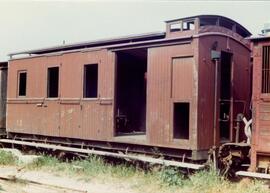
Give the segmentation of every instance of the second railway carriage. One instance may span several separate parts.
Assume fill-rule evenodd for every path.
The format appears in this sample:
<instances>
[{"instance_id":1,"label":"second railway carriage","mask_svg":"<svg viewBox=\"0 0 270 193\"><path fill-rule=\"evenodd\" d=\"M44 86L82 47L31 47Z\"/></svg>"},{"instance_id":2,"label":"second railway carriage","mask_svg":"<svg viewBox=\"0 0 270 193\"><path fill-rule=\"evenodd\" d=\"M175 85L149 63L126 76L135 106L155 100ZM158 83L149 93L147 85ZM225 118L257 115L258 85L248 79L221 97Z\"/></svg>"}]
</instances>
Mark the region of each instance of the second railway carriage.
<instances>
[{"instance_id":1,"label":"second railway carriage","mask_svg":"<svg viewBox=\"0 0 270 193\"><path fill-rule=\"evenodd\" d=\"M252 129L251 164L251 169L254 171L261 171L264 173L270 173L270 37L268 32L268 35L257 37L252 38L253 62L253 100Z\"/></svg>"},{"instance_id":2,"label":"second railway carriage","mask_svg":"<svg viewBox=\"0 0 270 193\"><path fill-rule=\"evenodd\" d=\"M126 149L146 152L154 147L160 152L168 155L181 156L194 160L206 159L208 150L214 145L218 146L226 142L238 142L244 139L243 131L236 130L237 122L237 115L242 114L248 117L250 113L251 85L251 70L249 42L244 39L252 34L238 23L226 17L214 15L200 15L196 16L166 21L166 32L146 34L60 46L14 53L10 55L8 76L7 113L7 132L9 138L28 140L44 140L48 142L60 142L72 144L80 144L104 148Z\"/></svg>"},{"instance_id":3,"label":"second railway carriage","mask_svg":"<svg viewBox=\"0 0 270 193\"><path fill-rule=\"evenodd\" d=\"M0 137L5 136L6 132L5 133L6 125L6 107L7 89L7 70L8 62L0 62Z\"/></svg>"}]
</instances>

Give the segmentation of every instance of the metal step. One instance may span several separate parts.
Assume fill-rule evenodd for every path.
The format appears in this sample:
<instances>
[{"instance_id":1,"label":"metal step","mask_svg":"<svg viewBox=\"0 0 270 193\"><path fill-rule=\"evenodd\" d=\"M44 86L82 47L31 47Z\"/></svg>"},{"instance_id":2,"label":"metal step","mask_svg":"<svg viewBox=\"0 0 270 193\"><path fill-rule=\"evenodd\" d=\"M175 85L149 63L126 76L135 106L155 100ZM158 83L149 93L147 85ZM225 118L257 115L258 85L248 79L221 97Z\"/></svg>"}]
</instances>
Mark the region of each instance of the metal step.
<instances>
[{"instance_id":1,"label":"metal step","mask_svg":"<svg viewBox=\"0 0 270 193\"><path fill-rule=\"evenodd\" d=\"M268 180L270 180L270 174L260 173L253 172L243 171L239 171L235 173L237 174L235 175L240 176L255 178L258 178Z\"/></svg>"}]
</instances>

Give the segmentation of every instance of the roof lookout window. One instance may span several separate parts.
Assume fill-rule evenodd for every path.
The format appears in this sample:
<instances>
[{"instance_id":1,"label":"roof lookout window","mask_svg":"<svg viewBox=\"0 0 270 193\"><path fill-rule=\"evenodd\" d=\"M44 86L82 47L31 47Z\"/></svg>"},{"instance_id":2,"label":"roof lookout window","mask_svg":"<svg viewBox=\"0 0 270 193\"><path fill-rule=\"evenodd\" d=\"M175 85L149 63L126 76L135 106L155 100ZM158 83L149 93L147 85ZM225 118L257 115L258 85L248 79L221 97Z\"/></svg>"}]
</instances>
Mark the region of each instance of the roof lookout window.
<instances>
[{"instance_id":1,"label":"roof lookout window","mask_svg":"<svg viewBox=\"0 0 270 193\"><path fill-rule=\"evenodd\" d=\"M170 32L176 32L183 31L194 30L195 28L195 20L193 19L187 19L189 20L184 20L172 21L169 25Z\"/></svg>"},{"instance_id":2,"label":"roof lookout window","mask_svg":"<svg viewBox=\"0 0 270 193\"><path fill-rule=\"evenodd\" d=\"M170 25L170 32L174 32L181 31L181 27L182 28L180 21L179 23L174 23Z\"/></svg>"},{"instance_id":3,"label":"roof lookout window","mask_svg":"<svg viewBox=\"0 0 270 193\"><path fill-rule=\"evenodd\" d=\"M200 18L200 26L215 25L219 24L218 23L218 18L204 17L205 18Z\"/></svg>"},{"instance_id":4,"label":"roof lookout window","mask_svg":"<svg viewBox=\"0 0 270 193\"><path fill-rule=\"evenodd\" d=\"M224 27L231 30L233 29L233 25L235 25L233 23L224 19L221 19L220 22L220 26Z\"/></svg>"},{"instance_id":5,"label":"roof lookout window","mask_svg":"<svg viewBox=\"0 0 270 193\"><path fill-rule=\"evenodd\" d=\"M183 31L192 30L196 29L195 28L195 24L194 20L189 20L191 21L183 21Z\"/></svg>"}]
</instances>

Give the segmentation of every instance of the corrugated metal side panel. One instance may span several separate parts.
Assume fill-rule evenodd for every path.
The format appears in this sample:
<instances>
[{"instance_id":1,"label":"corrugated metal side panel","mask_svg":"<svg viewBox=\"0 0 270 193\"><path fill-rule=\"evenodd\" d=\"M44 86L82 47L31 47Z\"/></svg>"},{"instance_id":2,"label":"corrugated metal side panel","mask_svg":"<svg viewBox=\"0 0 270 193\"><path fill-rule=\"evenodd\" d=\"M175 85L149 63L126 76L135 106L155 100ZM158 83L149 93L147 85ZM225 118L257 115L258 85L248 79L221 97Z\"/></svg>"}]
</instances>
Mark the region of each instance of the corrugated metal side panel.
<instances>
[{"instance_id":1,"label":"corrugated metal side panel","mask_svg":"<svg viewBox=\"0 0 270 193\"><path fill-rule=\"evenodd\" d=\"M110 51L105 50L101 50L103 51L100 51L100 58L102 58L100 65L99 76L99 93L102 98L113 99L114 93L114 88L115 80L114 82L115 74L115 53Z\"/></svg>"},{"instance_id":2,"label":"corrugated metal side panel","mask_svg":"<svg viewBox=\"0 0 270 193\"><path fill-rule=\"evenodd\" d=\"M7 106L7 131L21 132L26 133L30 133L39 134L39 128L42 127L41 131L45 129L43 124L40 124L43 117L44 119L44 114L40 108L36 108L36 103L41 103L43 100L45 93L46 93L44 83L45 85L45 75L43 71L46 63L47 58L36 58L32 59L27 59L19 61L13 61L9 62L8 78L8 82L7 99L8 97ZM26 97L17 97L18 78L17 76L19 71L26 70L27 74ZM26 104L28 100L28 104Z\"/></svg>"},{"instance_id":3,"label":"corrugated metal side panel","mask_svg":"<svg viewBox=\"0 0 270 193\"><path fill-rule=\"evenodd\" d=\"M232 80L233 88L232 92L234 100L241 100L245 102L245 116L249 116L249 105L251 93L250 82L251 72L251 68L249 60L250 56L249 50L239 43L233 40L229 39L225 37L217 36L207 36L199 38L199 80L198 113L198 137L199 149L207 149L213 146L214 140L214 119L214 105L215 65L211 58L211 51L212 45L217 44L217 51L227 51L229 48L233 55L232 57L233 81ZM235 102L233 106L233 117L235 120L238 113L243 113L243 104ZM220 144L219 143L219 127L217 123L216 138L216 145ZM219 118L217 115L217 119Z\"/></svg>"},{"instance_id":4,"label":"corrugated metal side panel","mask_svg":"<svg viewBox=\"0 0 270 193\"><path fill-rule=\"evenodd\" d=\"M252 98L253 101L257 101L261 99L261 88L262 68L262 61L263 63L262 56L262 45L259 44L259 45L253 47L252 51L253 53L253 73Z\"/></svg>"},{"instance_id":5,"label":"corrugated metal side panel","mask_svg":"<svg viewBox=\"0 0 270 193\"><path fill-rule=\"evenodd\" d=\"M170 46L154 48L150 48L148 51L148 59L147 98L147 135L148 139L151 144L168 145L173 145L177 147L181 146L181 144L183 148L191 148L186 140L180 141L175 142L172 138L172 99L171 94L172 90L172 60L174 57L178 57L193 56L193 50L191 44L183 44L185 45Z\"/></svg>"},{"instance_id":6,"label":"corrugated metal side panel","mask_svg":"<svg viewBox=\"0 0 270 193\"><path fill-rule=\"evenodd\" d=\"M27 84L26 97L31 98L37 98L44 97L46 90L44 85L45 85L46 74L44 74L44 67L48 60L44 57L40 58L27 59L18 61L12 61L9 63L8 80L8 98L16 98L17 96L17 82L18 80L17 75L18 71L23 70L27 70Z\"/></svg>"},{"instance_id":7,"label":"corrugated metal side panel","mask_svg":"<svg viewBox=\"0 0 270 193\"><path fill-rule=\"evenodd\" d=\"M164 143L163 133L164 127L164 120L169 119L165 116L168 116L169 112L164 111L162 104L164 103L162 97L163 95L167 95L167 98L169 98L170 87L169 82L169 71L167 68L167 78L166 75L166 71L163 70L167 63L168 67L168 59L166 62L166 53L162 53L161 49L156 48L154 49L148 49L148 58L147 81L147 136L150 142L155 143ZM157 72L161 72L160 71L164 72L157 77ZM167 84L166 89L162 90L164 88L163 84ZM159 89L155 88L155 87L159 86Z\"/></svg>"},{"instance_id":8,"label":"corrugated metal side panel","mask_svg":"<svg viewBox=\"0 0 270 193\"><path fill-rule=\"evenodd\" d=\"M28 133L39 134L38 128L37 125L40 125L41 129L44 129L45 124L42 121L43 116L43 112L40 108L36 108L36 104L27 104L23 103L21 104L8 104L7 128L7 131L12 132L24 133ZM28 110L26 112L25 108L26 109ZM31 116L35 115L35 117Z\"/></svg>"},{"instance_id":9,"label":"corrugated metal side panel","mask_svg":"<svg viewBox=\"0 0 270 193\"><path fill-rule=\"evenodd\" d=\"M43 108L42 119L43 124L44 122L44 129L38 125L35 126L39 129L39 134L46 135L55 136L59 136L60 132L60 103L59 99L51 99L53 98L46 100L44 104L41 108ZM59 95L57 96L61 97L62 87L62 85L61 78L65 76L62 72L62 57L61 55L59 56L50 56L45 59L47 59L44 67L42 70L43 75L44 79L44 84L40 84L39 86L44 88L45 93L44 93L43 97L47 97L47 85L48 79L47 81L48 75L48 68L53 67L59 67L59 86L58 91ZM39 108L41 107L36 107ZM34 114L33 117L35 116Z\"/></svg>"},{"instance_id":10,"label":"corrugated metal side panel","mask_svg":"<svg viewBox=\"0 0 270 193\"><path fill-rule=\"evenodd\" d=\"M83 79L83 62L87 55L79 52L78 53L74 53L64 54L61 58L61 62L60 60L61 66L60 78L61 90L61 98L77 98L77 99L82 97L83 89L82 83Z\"/></svg>"},{"instance_id":11,"label":"corrugated metal side panel","mask_svg":"<svg viewBox=\"0 0 270 193\"><path fill-rule=\"evenodd\" d=\"M90 102L87 102L83 103L82 116L82 126L83 130L82 134L83 134L82 138L86 139L103 140L108 140L112 138L111 133L113 119L112 112L113 114L112 106L110 105L101 105L94 101Z\"/></svg>"},{"instance_id":12,"label":"corrugated metal side panel","mask_svg":"<svg viewBox=\"0 0 270 193\"><path fill-rule=\"evenodd\" d=\"M194 64L195 66L193 57L177 57L179 58L174 58L172 61L172 98L180 100L189 100L192 98L193 94L193 86L194 80L193 82L194 76L193 78Z\"/></svg>"},{"instance_id":13,"label":"corrugated metal side panel","mask_svg":"<svg viewBox=\"0 0 270 193\"><path fill-rule=\"evenodd\" d=\"M99 140L112 138L113 134L113 105L114 71L114 54L104 49L99 51L67 54L56 56L28 59L24 60L12 61L10 67L10 85L8 93L9 100L8 105L8 113L9 115L7 125L9 132L13 132L39 134L53 136L70 137L74 137ZM82 98L83 90L83 65L92 63L98 63L98 98L89 100ZM59 85L59 93L60 98L51 99L47 99L47 68L55 66L59 66L59 74L60 78ZM16 97L17 87L17 70L27 70L27 96L22 98Z\"/></svg>"},{"instance_id":14,"label":"corrugated metal side panel","mask_svg":"<svg viewBox=\"0 0 270 193\"><path fill-rule=\"evenodd\" d=\"M84 62L85 64L98 63L98 100L90 101L82 101L82 116L83 114L82 123L83 134L82 138L96 139L101 140L113 138L113 98L112 94L114 86L114 75L113 77L114 69L114 62L113 57L114 55L110 52L105 51L107 50L103 50L95 53L91 52L86 53L87 58Z\"/></svg>"},{"instance_id":15,"label":"corrugated metal side panel","mask_svg":"<svg viewBox=\"0 0 270 193\"><path fill-rule=\"evenodd\" d=\"M203 37L199 38L199 71L198 90L199 94L198 99L198 144L200 149L207 149L214 145L214 106L215 74L215 64L211 59L211 55L210 53L212 44L216 41L218 42L218 47L222 49L226 45L223 39L217 36L210 36L208 37Z\"/></svg>"},{"instance_id":16,"label":"corrugated metal side panel","mask_svg":"<svg viewBox=\"0 0 270 193\"><path fill-rule=\"evenodd\" d=\"M174 144L185 141L188 146L187 148L197 149L197 83L197 79L198 73L196 61L196 54L194 50L194 57L181 57L173 58L172 63L172 97L171 104L181 102L189 103L190 108L189 117L189 140L185 140L173 139L173 131L170 137L173 140ZM173 105L172 108L171 115L173 119Z\"/></svg>"},{"instance_id":17,"label":"corrugated metal side panel","mask_svg":"<svg viewBox=\"0 0 270 193\"><path fill-rule=\"evenodd\" d=\"M269 152L270 154L270 101L266 101L258 100L257 101L253 100L253 105L252 126L252 138L251 143L252 141L251 152L251 167L254 172L259 163L258 155L263 155L268 154L268 159L270 159Z\"/></svg>"},{"instance_id":18,"label":"corrugated metal side panel","mask_svg":"<svg viewBox=\"0 0 270 193\"><path fill-rule=\"evenodd\" d=\"M60 136L75 138L80 138L83 136L82 131L82 123L81 125L82 120L81 116L82 116L81 108L80 104L61 104L60 107L61 108L60 111Z\"/></svg>"},{"instance_id":19,"label":"corrugated metal side panel","mask_svg":"<svg viewBox=\"0 0 270 193\"><path fill-rule=\"evenodd\" d=\"M112 137L113 129L112 118L113 116L112 111L113 107L112 98L114 83L113 79L114 65L113 54L105 50L99 50L101 51L79 53L65 54L63 57L61 69L62 79L61 83L62 97L66 101L61 104L61 136L70 137L77 137L87 139L93 139L98 140L105 139L109 139L109 136ZM94 99L83 99L84 64L98 64L98 98ZM105 101L110 104L102 105L104 99Z\"/></svg>"},{"instance_id":20,"label":"corrugated metal side panel","mask_svg":"<svg viewBox=\"0 0 270 193\"><path fill-rule=\"evenodd\" d=\"M233 94L234 100L243 101L246 103L242 104L238 102L235 102L233 106L233 116L234 118L233 127L237 126L235 121L238 113L243 113L249 120L251 117L252 110L251 112L252 105L251 107L252 99L252 66L250 60L250 55L251 57L251 52L235 42L231 41L230 44L234 54L233 59ZM243 129L241 129L240 132L240 141L242 141L246 139L246 137ZM236 134L232 135L234 141L235 139L235 135ZM241 128L245 127L242 123ZM231 129L235 132L234 128Z\"/></svg>"},{"instance_id":21,"label":"corrugated metal side panel","mask_svg":"<svg viewBox=\"0 0 270 193\"><path fill-rule=\"evenodd\" d=\"M257 145L257 151L264 152L270 152L270 103L266 103L260 103L257 107L258 115L257 120L259 123L258 127L256 128L257 140L258 138L257 142L256 147Z\"/></svg>"},{"instance_id":22,"label":"corrugated metal side panel","mask_svg":"<svg viewBox=\"0 0 270 193\"><path fill-rule=\"evenodd\" d=\"M38 108L43 108L42 113L39 115L38 116L33 114L29 117L36 120L35 116L40 117L41 123L44 125L42 126L39 125L41 124L36 121L36 126L35 124L33 128L38 128L38 134L45 135L55 136L59 136L60 132L60 110L59 101L46 101L45 104L45 106L41 107L35 107ZM31 123L31 118L30 121Z\"/></svg>"},{"instance_id":23,"label":"corrugated metal side panel","mask_svg":"<svg viewBox=\"0 0 270 193\"><path fill-rule=\"evenodd\" d=\"M252 139L251 168L255 171L259 161L258 154L270 153L270 142L269 144L270 138L270 94L262 93L262 76L263 76L262 72L263 56L262 54L263 50L263 46L270 46L269 40L264 40L253 44L253 87L252 102L253 108L252 121Z\"/></svg>"}]
</instances>

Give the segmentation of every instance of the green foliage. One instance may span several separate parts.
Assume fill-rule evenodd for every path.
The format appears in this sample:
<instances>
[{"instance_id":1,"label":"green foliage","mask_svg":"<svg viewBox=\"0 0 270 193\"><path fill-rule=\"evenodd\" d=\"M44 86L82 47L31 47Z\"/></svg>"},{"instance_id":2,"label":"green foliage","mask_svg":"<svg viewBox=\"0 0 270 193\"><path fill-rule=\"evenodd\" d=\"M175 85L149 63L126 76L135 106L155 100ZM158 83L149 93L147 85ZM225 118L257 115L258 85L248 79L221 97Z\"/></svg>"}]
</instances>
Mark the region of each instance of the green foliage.
<instances>
[{"instance_id":1,"label":"green foliage","mask_svg":"<svg viewBox=\"0 0 270 193\"><path fill-rule=\"evenodd\" d=\"M256 181L252 181L247 188L246 187L245 193L265 193L269 192L269 188L265 187L266 188L263 188L264 186L262 181L254 180ZM244 191L242 192L244 193Z\"/></svg>"},{"instance_id":2,"label":"green foliage","mask_svg":"<svg viewBox=\"0 0 270 193\"><path fill-rule=\"evenodd\" d=\"M190 186L191 186L195 189L203 191L203 190L207 190L212 187L216 186L218 184L222 184L227 183L227 180L222 177L218 175L217 171L213 170L215 169L210 169L208 170L204 170L197 172L193 175L190 176L189 180Z\"/></svg>"},{"instance_id":3,"label":"green foliage","mask_svg":"<svg viewBox=\"0 0 270 193\"><path fill-rule=\"evenodd\" d=\"M230 182L223 177L218 175L217 171L211 168L207 170L198 171L185 177L178 169L171 167L159 167L151 171L146 171L139 169L128 163L122 164L113 164L107 163L101 156L90 156L85 159L80 159L68 161L61 161L54 157L46 156L42 156L32 163L27 165L27 169L42 169L48 171L56 172L60 175L66 175L75 176L87 181L92 179L104 181L103 182L116 180L116 184L119 181L132 187L142 192L148 193L156 192L193 193L265 193L269 190L265 190L262 182L258 181L254 181L238 183L234 183ZM6 164L15 163L16 160L11 153L0 151L0 164Z\"/></svg>"},{"instance_id":4,"label":"green foliage","mask_svg":"<svg viewBox=\"0 0 270 193\"><path fill-rule=\"evenodd\" d=\"M1 151L0 149L0 165L12 165L16 164L17 160L17 159L11 152Z\"/></svg>"},{"instance_id":5,"label":"green foliage","mask_svg":"<svg viewBox=\"0 0 270 193\"><path fill-rule=\"evenodd\" d=\"M126 164L119 164L121 165L111 166L110 167L110 172L113 177L126 178L132 177L133 176L137 173L139 173L139 171L134 167L130 165Z\"/></svg>"},{"instance_id":6,"label":"green foliage","mask_svg":"<svg viewBox=\"0 0 270 193\"><path fill-rule=\"evenodd\" d=\"M161 182L165 184L165 185L172 186L183 186L185 180L183 175L178 170L174 168L168 168L164 167L159 173L159 176L161 180Z\"/></svg>"},{"instance_id":7,"label":"green foliage","mask_svg":"<svg viewBox=\"0 0 270 193\"><path fill-rule=\"evenodd\" d=\"M79 172L84 174L87 175L93 176L102 175L104 174L109 175L113 177L129 177L135 174L136 172L136 168L129 166L125 164L113 165L106 163L101 157L97 156L90 156L86 159L82 160L75 160L71 162L71 165L76 166L71 168L72 171L77 170L78 172L78 169L73 169L76 168L80 168Z\"/></svg>"},{"instance_id":8,"label":"green foliage","mask_svg":"<svg viewBox=\"0 0 270 193\"><path fill-rule=\"evenodd\" d=\"M97 156L90 156L86 159L82 160L75 160L71 162L72 165L77 167L73 167L69 169L73 170L73 171L78 169L75 168L81 168L80 171L80 172L85 174L87 175L94 176L92 175L102 174L106 173L106 169L107 165L105 164L104 160Z\"/></svg>"},{"instance_id":9,"label":"green foliage","mask_svg":"<svg viewBox=\"0 0 270 193\"><path fill-rule=\"evenodd\" d=\"M57 158L49 156L42 156L38 158L31 163L27 165L28 167L29 168L36 169L44 167L54 167L61 163L60 162Z\"/></svg>"}]
</instances>

